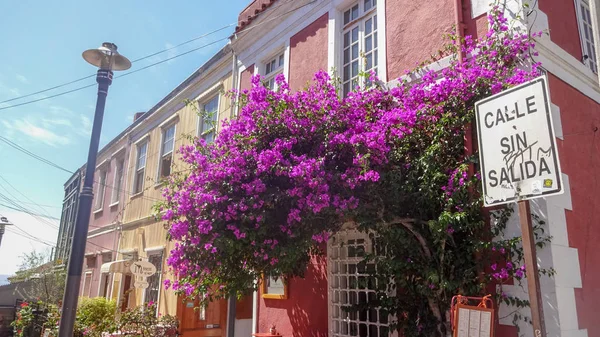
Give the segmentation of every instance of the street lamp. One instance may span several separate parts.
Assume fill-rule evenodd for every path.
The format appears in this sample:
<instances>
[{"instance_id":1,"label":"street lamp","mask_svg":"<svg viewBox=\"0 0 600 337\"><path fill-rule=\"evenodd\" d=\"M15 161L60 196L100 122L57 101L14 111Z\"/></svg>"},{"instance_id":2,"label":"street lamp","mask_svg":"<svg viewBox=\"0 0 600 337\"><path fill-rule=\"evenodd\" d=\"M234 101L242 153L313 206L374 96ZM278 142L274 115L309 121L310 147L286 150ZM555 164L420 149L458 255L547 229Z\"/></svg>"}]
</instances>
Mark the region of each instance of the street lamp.
<instances>
[{"instance_id":1,"label":"street lamp","mask_svg":"<svg viewBox=\"0 0 600 337\"><path fill-rule=\"evenodd\" d=\"M74 325L82 270L87 236L92 204L94 175L105 104L108 88L112 82L113 70L119 71L131 68L131 63L128 59L117 52L117 46L112 43L103 43L101 48L86 50L82 55L87 62L99 68L96 78L98 85L97 100L90 143L83 186L80 194L72 243L68 266L66 285L63 300L62 312L59 329L59 337L69 337L73 336Z\"/></svg>"}]
</instances>

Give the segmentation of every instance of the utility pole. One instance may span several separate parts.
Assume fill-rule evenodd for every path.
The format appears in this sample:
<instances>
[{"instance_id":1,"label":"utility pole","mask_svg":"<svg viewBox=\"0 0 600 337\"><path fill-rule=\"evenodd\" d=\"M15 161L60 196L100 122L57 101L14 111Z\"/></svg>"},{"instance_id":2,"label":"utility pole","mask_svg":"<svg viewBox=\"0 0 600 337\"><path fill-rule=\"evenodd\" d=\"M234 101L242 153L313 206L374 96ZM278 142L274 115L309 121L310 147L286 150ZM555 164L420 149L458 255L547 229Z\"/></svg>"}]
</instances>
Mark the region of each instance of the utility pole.
<instances>
[{"instance_id":1,"label":"utility pole","mask_svg":"<svg viewBox=\"0 0 600 337\"><path fill-rule=\"evenodd\" d=\"M104 111L108 89L113 80L113 70L126 70L131 67L131 63L128 59L117 52L117 46L112 43L103 43L100 48L85 51L82 56L89 63L99 68L96 79L98 85L97 100L87 161L83 187L79 197L74 231L71 250L68 264L66 285L63 300L63 304L58 337L72 337L74 328L79 290L92 204L94 176Z\"/></svg>"}]
</instances>

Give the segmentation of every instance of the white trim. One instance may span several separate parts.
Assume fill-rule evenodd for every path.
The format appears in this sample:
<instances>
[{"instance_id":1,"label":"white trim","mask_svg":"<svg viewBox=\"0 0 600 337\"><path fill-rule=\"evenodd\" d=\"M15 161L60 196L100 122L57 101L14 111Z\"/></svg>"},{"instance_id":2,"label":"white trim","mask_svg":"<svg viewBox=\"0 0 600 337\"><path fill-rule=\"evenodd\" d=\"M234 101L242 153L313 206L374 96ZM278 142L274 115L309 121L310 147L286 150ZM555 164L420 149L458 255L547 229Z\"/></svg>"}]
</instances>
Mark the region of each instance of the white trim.
<instances>
[{"instance_id":1,"label":"white trim","mask_svg":"<svg viewBox=\"0 0 600 337\"><path fill-rule=\"evenodd\" d=\"M107 158L105 159L96 166L95 170L99 170L105 168L103 167L107 166L110 161L110 158Z\"/></svg>"},{"instance_id":2,"label":"white trim","mask_svg":"<svg viewBox=\"0 0 600 337\"><path fill-rule=\"evenodd\" d=\"M177 123L177 119L179 118L179 114L178 113L174 113L169 117L159 124L157 128L164 129L170 126L170 124L175 123Z\"/></svg>"},{"instance_id":3,"label":"white trim","mask_svg":"<svg viewBox=\"0 0 600 337\"><path fill-rule=\"evenodd\" d=\"M214 134L213 139L213 142L215 138L216 138L219 124L220 117L221 99L221 93L212 91L215 95L204 96L203 100L197 100L196 102L200 111L204 111L204 106L215 98L217 98L217 107L215 113L215 124L212 129ZM205 135L211 133L207 131L203 131L202 125L203 127L204 118L198 113L197 122L197 129L196 134L200 139Z\"/></svg>"},{"instance_id":4,"label":"white trim","mask_svg":"<svg viewBox=\"0 0 600 337\"><path fill-rule=\"evenodd\" d=\"M126 147L124 146L121 147L117 150L112 153L110 157L111 157L111 159L118 156L122 156L120 155L125 152Z\"/></svg>"},{"instance_id":5,"label":"white trim","mask_svg":"<svg viewBox=\"0 0 600 337\"><path fill-rule=\"evenodd\" d=\"M143 141L148 141L149 143L150 137L150 132L146 133L146 134L135 141L132 143L136 146L140 145L138 144L145 142Z\"/></svg>"},{"instance_id":6,"label":"white trim","mask_svg":"<svg viewBox=\"0 0 600 337\"><path fill-rule=\"evenodd\" d=\"M209 97L211 97L218 92L220 93L221 90L223 86L223 82L218 82L207 89L205 90L195 98L192 100L197 101L203 101L207 99Z\"/></svg>"},{"instance_id":7,"label":"white trim","mask_svg":"<svg viewBox=\"0 0 600 337\"><path fill-rule=\"evenodd\" d=\"M377 13L378 47L378 77L383 83L387 82L387 52L386 29L386 5L387 1L378 1L377 6Z\"/></svg>"},{"instance_id":8,"label":"white trim","mask_svg":"<svg viewBox=\"0 0 600 337\"><path fill-rule=\"evenodd\" d=\"M155 185L160 185L160 180L164 177L161 177L163 155L164 147L165 133L169 128L173 127L173 143L172 148L170 152L171 156L171 164L173 164L175 157L176 144L177 136L177 121L178 115L176 114L169 118L159 126L160 132L160 139L158 157L158 162L155 182Z\"/></svg>"},{"instance_id":9,"label":"white trim","mask_svg":"<svg viewBox=\"0 0 600 337\"><path fill-rule=\"evenodd\" d=\"M93 271L89 270L91 271L85 271L84 274L83 285L82 287L80 296L83 297L90 297L90 295L89 293L86 295L84 294L86 286L86 280L88 275L90 275L90 288L89 292L92 292L91 291L91 285L93 281Z\"/></svg>"},{"instance_id":10,"label":"white trim","mask_svg":"<svg viewBox=\"0 0 600 337\"><path fill-rule=\"evenodd\" d=\"M149 140L150 140L149 136L139 139L145 141L143 142L139 141L135 143L135 155L133 158L133 174L132 185L130 191L130 198L134 197L143 193L145 184L144 185L144 181L142 181L141 190L136 192L135 186L136 187L138 176L138 163L139 157L140 147L144 145L146 146L146 150L144 163L143 174L142 180L143 180L145 180L146 172L146 167L148 162Z\"/></svg>"},{"instance_id":11,"label":"white trim","mask_svg":"<svg viewBox=\"0 0 600 337\"><path fill-rule=\"evenodd\" d=\"M159 246L156 246L144 248L144 251L150 255L159 253L160 252L165 250L165 246L163 245Z\"/></svg>"}]
</instances>

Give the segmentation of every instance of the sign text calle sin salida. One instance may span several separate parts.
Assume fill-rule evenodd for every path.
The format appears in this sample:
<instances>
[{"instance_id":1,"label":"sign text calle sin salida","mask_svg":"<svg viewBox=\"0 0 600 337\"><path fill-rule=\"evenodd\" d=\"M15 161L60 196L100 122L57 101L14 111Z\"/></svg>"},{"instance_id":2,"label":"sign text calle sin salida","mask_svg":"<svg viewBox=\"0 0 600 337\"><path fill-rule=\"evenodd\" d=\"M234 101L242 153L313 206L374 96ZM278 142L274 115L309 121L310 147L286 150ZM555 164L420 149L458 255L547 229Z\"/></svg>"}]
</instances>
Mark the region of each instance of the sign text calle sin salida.
<instances>
[{"instance_id":1,"label":"sign text calle sin salida","mask_svg":"<svg viewBox=\"0 0 600 337\"><path fill-rule=\"evenodd\" d=\"M557 153L546 81L545 77L540 77L475 103L484 199L486 206L490 206L562 193L562 185L559 161Z\"/></svg>"}]
</instances>

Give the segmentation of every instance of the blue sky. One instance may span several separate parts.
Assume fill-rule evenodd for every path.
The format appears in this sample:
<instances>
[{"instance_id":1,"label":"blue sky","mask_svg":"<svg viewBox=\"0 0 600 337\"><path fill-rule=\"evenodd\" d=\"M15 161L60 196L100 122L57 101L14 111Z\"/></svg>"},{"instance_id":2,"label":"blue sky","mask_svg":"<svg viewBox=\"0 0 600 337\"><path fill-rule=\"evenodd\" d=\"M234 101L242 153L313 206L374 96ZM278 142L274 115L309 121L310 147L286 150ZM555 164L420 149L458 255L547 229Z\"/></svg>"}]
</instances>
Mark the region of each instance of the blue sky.
<instances>
[{"instance_id":1,"label":"blue sky","mask_svg":"<svg viewBox=\"0 0 600 337\"><path fill-rule=\"evenodd\" d=\"M115 42L122 54L133 60L180 43L235 22L238 14L251 0L207 1L110 0L98 2L69 0L56 2L48 1L0 1L0 29L3 45L0 49L0 102L9 99L41 90L95 73L95 69L81 58L83 50L99 47L104 41ZM23 106L0 111L0 128L2 135L31 151L53 161L72 171L85 163L96 97L96 87ZM105 144L129 124L135 112L148 110L203 63L226 42L222 42L121 79L115 79L109 90L100 145ZM60 218L63 193L63 185L70 175L33 159L0 142L0 155L3 159L0 173L14 188L0 178L0 192L31 210ZM0 247L0 274L13 274L19 263L19 256L28 251L50 249L45 245L18 235L11 229L5 234ZM12 210L0 205L0 214L6 216L20 228L47 241L55 242L57 231L53 227L59 221L49 220L50 224L44 223L29 215ZM133 70L227 36L233 32L232 28L134 64ZM0 107L42 97L94 83L94 78L36 96L3 104ZM20 192L44 207L40 209L24 197ZM9 204L6 200L0 199L0 203Z\"/></svg>"}]
</instances>

